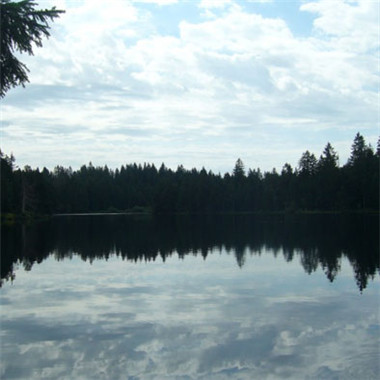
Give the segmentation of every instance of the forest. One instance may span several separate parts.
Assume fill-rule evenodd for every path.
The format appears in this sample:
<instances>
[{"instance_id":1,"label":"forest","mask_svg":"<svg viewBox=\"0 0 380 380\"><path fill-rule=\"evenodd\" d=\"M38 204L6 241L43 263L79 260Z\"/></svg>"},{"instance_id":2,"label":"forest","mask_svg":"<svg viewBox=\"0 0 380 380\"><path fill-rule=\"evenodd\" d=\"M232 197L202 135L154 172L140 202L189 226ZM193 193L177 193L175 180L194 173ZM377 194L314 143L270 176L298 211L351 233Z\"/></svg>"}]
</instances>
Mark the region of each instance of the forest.
<instances>
[{"instance_id":1,"label":"forest","mask_svg":"<svg viewBox=\"0 0 380 380\"><path fill-rule=\"evenodd\" d=\"M278 171L263 172L259 169L247 169L241 159L237 159L231 173L216 174L203 168L187 170L181 165L174 171L163 164L158 169L152 164L126 164L115 170L105 167L95 167L90 163L77 170L56 166L53 171L26 166L22 169L17 167L14 156L1 153L1 215L11 214L22 215L44 215L74 213L117 212L130 212L147 211L159 214L181 213L188 214L245 213L314 211L319 212L361 211L379 211L379 174L380 138L375 151L358 132L354 138L349 159L344 165L340 166L338 154L328 142L319 158L307 150L301 155L296 169L287 163Z\"/></svg>"}]
</instances>

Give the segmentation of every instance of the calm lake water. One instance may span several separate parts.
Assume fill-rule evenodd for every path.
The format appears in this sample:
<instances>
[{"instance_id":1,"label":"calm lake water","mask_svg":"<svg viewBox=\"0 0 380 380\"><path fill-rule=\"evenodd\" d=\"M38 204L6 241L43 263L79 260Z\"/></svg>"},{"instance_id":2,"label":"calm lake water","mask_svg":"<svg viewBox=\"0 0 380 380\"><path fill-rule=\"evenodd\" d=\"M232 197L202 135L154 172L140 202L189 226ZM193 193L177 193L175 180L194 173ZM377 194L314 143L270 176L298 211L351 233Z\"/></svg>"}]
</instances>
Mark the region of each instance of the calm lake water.
<instances>
[{"instance_id":1,"label":"calm lake water","mask_svg":"<svg viewBox=\"0 0 380 380\"><path fill-rule=\"evenodd\" d=\"M155 218L131 216L82 216L60 217L30 226L3 227L1 241L1 379L309 379L378 379L380 374L380 304L378 216L325 216L262 217L240 216Z\"/></svg>"}]
</instances>

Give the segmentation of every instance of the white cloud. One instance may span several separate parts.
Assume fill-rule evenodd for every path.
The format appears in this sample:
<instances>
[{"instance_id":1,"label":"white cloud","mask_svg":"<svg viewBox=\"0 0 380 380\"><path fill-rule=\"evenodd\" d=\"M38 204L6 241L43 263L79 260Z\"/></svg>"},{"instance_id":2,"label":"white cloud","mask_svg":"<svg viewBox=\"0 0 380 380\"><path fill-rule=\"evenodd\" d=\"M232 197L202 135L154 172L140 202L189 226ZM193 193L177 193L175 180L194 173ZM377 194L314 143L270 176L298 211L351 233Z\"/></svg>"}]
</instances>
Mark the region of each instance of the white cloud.
<instances>
[{"instance_id":1,"label":"white cloud","mask_svg":"<svg viewBox=\"0 0 380 380\"><path fill-rule=\"evenodd\" d=\"M17 159L26 154L29 160L34 154L26 142L21 147L18 139L23 130L36 138L47 131L55 119L69 131L80 128L88 144L82 141L81 164L90 161L104 147L103 160L118 165L126 160L145 161L156 160L176 167L179 163L225 171L231 167L237 156L241 156L246 165L268 169L281 166L286 161L296 163L304 150L308 149L318 154L327 140L337 144L351 139L358 130L373 136L376 132L378 75L376 54L378 17L373 2L309 2L301 5L301 10L315 14L313 35L302 38L295 36L282 18L250 13L232 2L200 2L201 9L192 3L182 3L198 12L223 10L220 15L207 19L188 19L185 13L179 19L178 34L162 35L159 24L167 22L140 6L139 2L86 0L82 2L61 2L56 4L67 11L54 25L52 38L31 57L22 57L30 70L31 83L24 89L13 89L3 102L3 116L12 126L5 127L4 150L13 151ZM58 144L64 161L76 137L67 133L68 143ZM45 144L58 145L53 134L46 140L40 140L39 149L46 151L57 150ZM30 164L53 166L48 157L43 163L40 155L36 155ZM103 137L111 130L117 132L106 141ZM211 144L214 148L211 155L203 147ZM27 105L35 107L32 113L26 111ZM29 124L38 125L36 130L30 131ZM139 137L129 133L140 129ZM115 151L120 152L118 160L111 153ZM24 96L23 105L16 99Z\"/></svg>"},{"instance_id":2,"label":"white cloud","mask_svg":"<svg viewBox=\"0 0 380 380\"><path fill-rule=\"evenodd\" d=\"M317 31L327 35L336 48L357 53L362 53L376 49L379 47L379 5L378 1L359 0L349 1L340 1L322 0L318 2L310 2L302 5L300 9L306 11L314 13L318 15L314 22L314 26Z\"/></svg>"}]
</instances>

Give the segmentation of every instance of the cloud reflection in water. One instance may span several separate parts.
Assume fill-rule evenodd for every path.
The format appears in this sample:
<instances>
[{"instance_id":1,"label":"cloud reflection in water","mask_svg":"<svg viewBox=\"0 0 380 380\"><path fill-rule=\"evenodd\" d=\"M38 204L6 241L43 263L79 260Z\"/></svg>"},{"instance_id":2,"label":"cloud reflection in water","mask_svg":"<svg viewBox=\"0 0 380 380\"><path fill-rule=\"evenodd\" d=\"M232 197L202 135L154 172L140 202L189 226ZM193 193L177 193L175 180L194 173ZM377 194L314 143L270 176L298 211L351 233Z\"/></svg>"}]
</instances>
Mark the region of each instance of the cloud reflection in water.
<instances>
[{"instance_id":1,"label":"cloud reflection in water","mask_svg":"<svg viewBox=\"0 0 380 380\"><path fill-rule=\"evenodd\" d=\"M290 263L266 250L260 255L247 258L243 268L237 267L234 255L210 253L204 261L201 256L187 256L182 261L172 256L163 261L133 263L111 255L108 260L94 260L91 265L75 256L70 260L56 261L52 256L29 272L18 269L15 284L6 283L1 290L2 314L2 379L183 379L322 378L327 379L376 378L379 373L378 354L378 305L379 283L372 283L362 295L352 286L352 270L346 259L342 261L340 274L333 284L328 282L321 269L308 276L296 260Z\"/></svg>"}]
</instances>

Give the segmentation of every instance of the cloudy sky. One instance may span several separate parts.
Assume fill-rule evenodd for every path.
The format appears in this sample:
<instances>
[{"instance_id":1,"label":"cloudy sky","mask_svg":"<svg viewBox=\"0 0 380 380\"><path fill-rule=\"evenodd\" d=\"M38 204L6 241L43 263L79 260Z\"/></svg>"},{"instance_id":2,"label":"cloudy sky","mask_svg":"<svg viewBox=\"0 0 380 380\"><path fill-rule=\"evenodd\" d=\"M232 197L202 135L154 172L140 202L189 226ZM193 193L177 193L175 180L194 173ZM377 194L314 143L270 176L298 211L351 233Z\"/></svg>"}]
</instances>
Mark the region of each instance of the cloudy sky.
<instances>
[{"instance_id":1,"label":"cloudy sky","mask_svg":"<svg viewBox=\"0 0 380 380\"><path fill-rule=\"evenodd\" d=\"M379 0L294 0L201 0L123 0L37 0L40 8L56 7L67 11L52 26L51 35L42 48L35 48L35 55L21 57L30 69L30 83L25 87L12 89L1 102L1 148L6 154L14 153L18 166L47 167L52 170L56 165L79 167L83 164L106 165L113 168L130 162L164 164L174 169L181 163L188 169L204 167L215 172L231 171L237 158L241 158L247 168L280 169L286 161L295 167L303 151L309 150L319 156L329 140L340 155L340 165L345 164L356 132L361 132L367 141L375 146L379 133L379 55Z\"/></svg>"}]
</instances>

